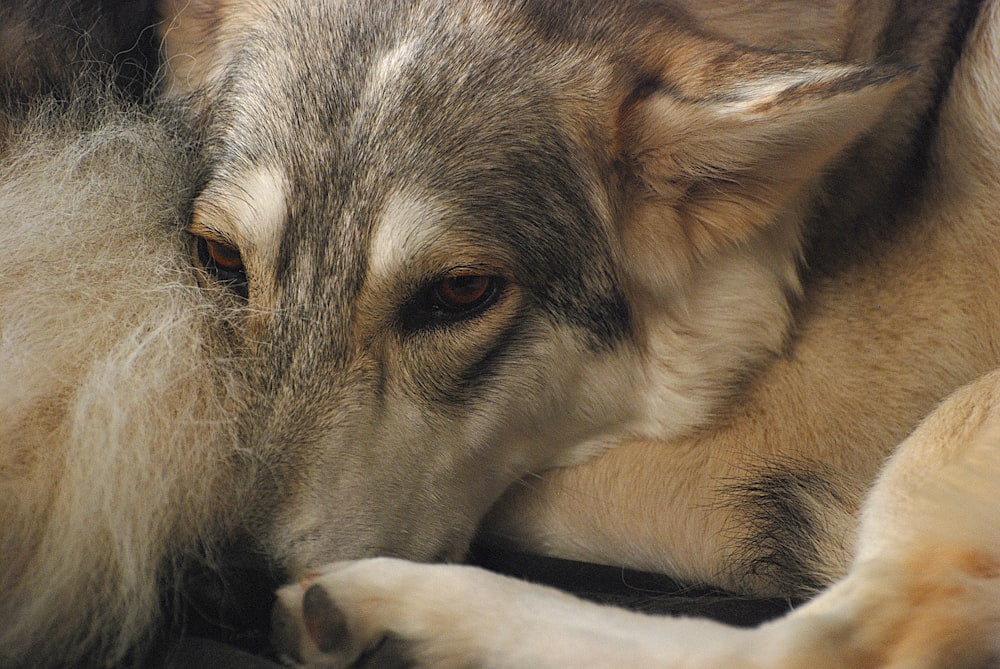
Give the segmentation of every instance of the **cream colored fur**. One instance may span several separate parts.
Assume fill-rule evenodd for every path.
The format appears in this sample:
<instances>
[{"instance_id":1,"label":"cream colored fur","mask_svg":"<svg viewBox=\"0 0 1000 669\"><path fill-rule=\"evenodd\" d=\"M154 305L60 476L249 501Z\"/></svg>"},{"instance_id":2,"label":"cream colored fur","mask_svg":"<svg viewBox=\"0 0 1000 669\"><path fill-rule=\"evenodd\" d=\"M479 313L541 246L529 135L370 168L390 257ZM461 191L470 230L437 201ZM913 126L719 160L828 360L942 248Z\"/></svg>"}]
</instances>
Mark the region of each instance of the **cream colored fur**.
<instances>
[{"instance_id":1,"label":"cream colored fur","mask_svg":"<svg viewBox=\"0 0 1000 669\"><path fill-rule=\"evenodd\" d=\"M859 504L885 459L927 413L953 390L1000 365L1000 261L996 253L1000 232L994 220L998 139L994 88L988 57L972 53L962 67L963 84L952 87L932 152L933 175L923 194L900 213L907 223L890 244L840 274L814 281L797 313L794 344L789 353L765 367L718 425L677 439L635 439L620 444L581 467L556 470L528 478L511 492L486 522L491 532L527 550L667 573L743 591L778 594L772 583L756 583L732 571L732 541L748 530L719 499L726 486L762 462L790 463L802 458L823 463L842 475L843 492ZM839 534L852 537L856 521L853 515L818 509ZM843 575L850 546L823 555L825 572L832 578ZM993 47L981 41L980 51Z\"/></svg>"},{"instance_id":2,"label":"cream colored fur","mask_svg":"<svg viewBox=\"0 0 1000 669\"><path fill-rule=\"evenodd\" d=\"M844 496L860 499L892 447L945 394L997 364L992 296L980 290L996 278L990 224L969 236L957 216L993 212L993 154L983 150L994 110L967 84L940 137L935 185L913 216L916 229L883 259L814 286L800 315L790 310L813 188L829 169L879 191L879 179L844 168L854 158L874 172L913 127L932 69L917 53L918 74L868 63L878 55L878 26L898 3L820 2L797 29L773 28L794 14L794 2L752 3L771 18L744 23L689 2L720 34L782 50L810 49L863 64L818 64L812 56L749 50L666 19L652 28L608 10L629 26L628 57L641 73L621 67L619 43L559 52L536 79L552 106L536 125L571 119L575 155L598 155L585 178L608 265L579 280L588 289L627 294L618 307L569 319L571 299L539 317L547 287L517 282L515 253L491 250L485 235L441 214L455 241L391 266L384 277L356 279L354 237L329 235L343 223L369 224L365 207L406 151L345 177L327 141L360 108L357 140L381 151L369 129L392 130L405 109L393 107L388 72L408 57L392 48L372 70L373 86L353 99L316 44L340 48L338 29L310 33L352 6L305 1L166 0L166 92L194 104L209 140L193 153L179 128L111 103L45 113L32 124L4 120L0 180L0 511L4 564L0 593L0 665L20 668L84 661L107 666L129 656L155 625L157 604L188 555L211 561L214 547L237 524L296 576L328 560L386 553L419 559L458 558L481 515L511 481L529 471L579 459L612 442L626 441L583 468L552 473L493 517L494 528L533 549L660 570L759 593L775 592L776 581L729 572L722 540L740 539L739 519L721 511L716 484L768 459L807 454L844 473ZM750 647L727 639L762 639L753 652L778 652L810 638L791 623L756 637L697 622L672 628L622 612L612 613L468 571L440 571L385 561L327 573L321 581L359 622L341 658L315 653L314 624L298 610L299 588L284 594L285 613L311 661L336 664L387 631L413 639L425 665L550 666L675 659L689 630L704 631L730 662ZM401 333L394 320L429 277L470 265L513 276L498 303L457 330ZM507 3L469 1L451 19L518 57L530 49ZM249 284L246 305L199 268L198 235L239 246ZM719 429L683 439L675 436L718 419L737 382L782 351L794 314L802 325L792 357L769 364ZM465 379L529 313L536 319L493 376L463 404L445 391L468 392ZM468 112L506 126L513 86ZM897 566L879 552L874 567L859 567L862 610L882 592L868 574ZM849 546L827 548L815 567L836 578L847 569ZM449 45L433 44L421 66L451 76ZM630 163L626 187L607 188L600 167L619 159ZM841 538L854 536L854 508L824 518ZM437 118L444 105L420 99L449 134L462 115ZM331 126L324 95L349 108ZM628 328L587 321L628 312ZM554 648L548 624L577 631ZM453 6L428 1L414 24ZM982 184L968 179L959 159L978 162ZM203 157L213 162L204 175L187 173ZM510 600L499 626L492 614Z\"/></svg>"},{"instance_id":3,"label":"cream colored fur","mask_svg":"<svg viewBox=\"0 0 1000 669\"><path fill-rule=\"evenodd\" d=\"M997 364L998 270L995 251L1000 243L1000 3L988 2L966 49L942 116L930 184L909 215L920 225L881 262L824 288L795 355L768 370L750 392L750 402L720 429L687 441L623 444L594 463L551 475L510 505L504 531L519 533L530 545L593 559L623 560L688 576L724 580L711 537L728 528L711 514L709 482L738 468L742 458L781 457L784 440L815 440L833 422L845 426L820 445L823 455L854 476L876 479L861 512L854 556L842 581L787 617L754 630L737 630L707 621L649 617L574 600L564 594L463 567L423 566L386 559L334 565L314 578L282 590L277 621L286 647L298 653L306 667L344 667L372 642L387 635L402 642L417 667L672 667L702 668L767 667L980 669L1000 662L1000 525L996 513L1000 460L1000 371L986 371ZM914 420L965 378L980 378L953 393L907 438L886 431L886 417ZM883 468L881 462L892 440L901 441Z\"/></svg>"},{"instance_id":4,"label":"cream colored fur","mask_svg":"<svg viewBox=\"0 0 1000 669\"><path fill-rule=\"evenodd\" d=\"M227 418L233 376L218 341L224 315L196 285L180 230L191 187L187 154L169 123L123 109L118 101L94 102L100 91L76 111L39 109L30 123L17 127L0 162L0 468L0 556L0 667L35 667L55 661L64 667L79 659L73 648L118 660L151 630L164 586L172 586L174 561L193 551L204 552L222 529L214 496L229 467L219 445L233 443Z\"/></svg>"}]
</instances>

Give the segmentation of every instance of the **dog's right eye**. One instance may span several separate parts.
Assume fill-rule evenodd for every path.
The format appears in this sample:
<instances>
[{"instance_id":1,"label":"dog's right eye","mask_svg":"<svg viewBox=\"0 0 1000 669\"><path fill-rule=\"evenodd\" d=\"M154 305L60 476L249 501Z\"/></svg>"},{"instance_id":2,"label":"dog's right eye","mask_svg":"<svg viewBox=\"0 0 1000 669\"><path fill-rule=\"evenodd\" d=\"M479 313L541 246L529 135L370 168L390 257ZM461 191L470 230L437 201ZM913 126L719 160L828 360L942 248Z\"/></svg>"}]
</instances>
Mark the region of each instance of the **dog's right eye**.
<instances>
[{"instance_id":1,"label":"dog's right eye","mask_svg":"<svg viewBox=\"0 0 1000 669\"><path fill-rule=\"evenodd\" d=\"M241 255L238 249L230 245L197 235L196 239L198 260L208 274L244 299L248 299L248 285L246 272Z\"/></svg>"}]
</instances>

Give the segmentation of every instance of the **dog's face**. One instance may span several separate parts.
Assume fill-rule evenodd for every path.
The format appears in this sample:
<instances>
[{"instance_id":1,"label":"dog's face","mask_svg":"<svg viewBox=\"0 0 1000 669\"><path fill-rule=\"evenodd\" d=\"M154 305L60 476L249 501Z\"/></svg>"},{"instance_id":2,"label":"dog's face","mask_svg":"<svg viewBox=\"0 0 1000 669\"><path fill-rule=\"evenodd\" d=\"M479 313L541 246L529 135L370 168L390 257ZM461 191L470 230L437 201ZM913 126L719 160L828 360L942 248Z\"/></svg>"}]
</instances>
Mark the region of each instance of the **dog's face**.
<instances>
[{"instance_id":1,"label":"dog's face","mask_svg":"<svg viewBox=\"0 0 1000 669\"><path fill-rule=\"evenodd\" d=\"M776 223L823 163L869 124L896 88L881 71L817 63L805 57L747 51L700 36L671 11L646 3L572 2L358 2L167 0L164 9L170 90L190 94L204 125L211 177L194 204L191 255L206 281L227 284L248 384L241 439L261 470L261 497L277 509L258 518L267 547L293 570L340 558L386 553L422 559L460 557L482 513L510 483L530 471L578 457L592 444L633 432L664 436L702 421L739 369L782 342L787 326L786 292L794 291L798 230Z\"/></svg>"}]
</instances>

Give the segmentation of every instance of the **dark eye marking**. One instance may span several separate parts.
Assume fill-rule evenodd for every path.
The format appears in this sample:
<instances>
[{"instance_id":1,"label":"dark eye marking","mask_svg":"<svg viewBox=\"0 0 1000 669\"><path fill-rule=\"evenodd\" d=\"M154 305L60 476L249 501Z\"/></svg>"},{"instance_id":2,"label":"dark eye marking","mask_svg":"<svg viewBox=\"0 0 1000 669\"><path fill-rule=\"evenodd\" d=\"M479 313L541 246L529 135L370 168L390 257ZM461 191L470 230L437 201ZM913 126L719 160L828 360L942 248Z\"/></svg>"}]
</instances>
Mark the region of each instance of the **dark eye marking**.
<instances>
[{"instance_id":1,"label":"dark eye marking","mask_svg":"<svg viewBox=\"0 0 1000 669\"><path fill-rule=\"evenodd\" d=\"M217 281L225 286L244 299L248 299L248 282L245 267L239 250L234 246L214 239L210 239L202 236L195 236L198 261L207 273Z\"/></svg>"},{"instance_id":2,"label":"dark eye marking","mask_svg":"<svg viewBox=\"0 0 1000 669\"><path fill-rule=\"evenodd\" d=\"M418 291L412 299L404 305L400 313L400 323L405 330L414 330L451 325L477 317L494 305L502 294L507 282L500 276L467 272L457 272L431 282Z\"/></svg>"}]
</instances>

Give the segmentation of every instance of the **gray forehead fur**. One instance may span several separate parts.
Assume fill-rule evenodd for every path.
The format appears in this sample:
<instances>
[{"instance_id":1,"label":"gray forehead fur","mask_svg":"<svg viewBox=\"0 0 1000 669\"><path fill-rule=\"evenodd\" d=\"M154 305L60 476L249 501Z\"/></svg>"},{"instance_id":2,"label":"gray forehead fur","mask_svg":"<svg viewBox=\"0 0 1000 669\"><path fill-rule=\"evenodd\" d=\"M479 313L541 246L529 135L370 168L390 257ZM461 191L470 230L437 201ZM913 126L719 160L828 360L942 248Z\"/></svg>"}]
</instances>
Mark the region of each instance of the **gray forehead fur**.
<instances>
[{"instance_id":1,"label":"gray forehead fur","mask_svg":"<svg viewBox=\"0 0 1000 669\"><path fill-rule=\"evenodd\" d=\"M240 172L240 164L273 161L288 168L290 187L287 224L276 267L280 294L302 296L303 281L310 286L309 304L281 304L282 308L311 310L310 319L329 318L331 331L347 330L352 302L364 279L366 250L383 203L391 193L404 188L433 195L459 214L445 224L463 227L473 239L480 234L501 248L536 307L551 318L580 327L598 348L621 337L628 327L628 311L613 268L608 197L611 188L592 147L579 146L579 132L566 130L576 119L561 118L551 102L573 64L555 73L545 52L544 20L534 26L499 24L491 31L462 21L460 3L373 2L309 3L289 9L286 19L249 33L224 85L226 106L212 109L213 136L223 138L210 148L219 174ZM410 40L415 51L378 97L364 91L380 58Z\"/></svg>"}]
</instances>

